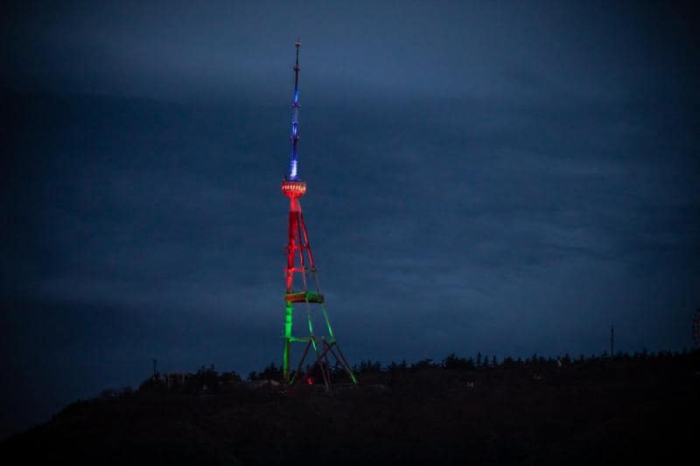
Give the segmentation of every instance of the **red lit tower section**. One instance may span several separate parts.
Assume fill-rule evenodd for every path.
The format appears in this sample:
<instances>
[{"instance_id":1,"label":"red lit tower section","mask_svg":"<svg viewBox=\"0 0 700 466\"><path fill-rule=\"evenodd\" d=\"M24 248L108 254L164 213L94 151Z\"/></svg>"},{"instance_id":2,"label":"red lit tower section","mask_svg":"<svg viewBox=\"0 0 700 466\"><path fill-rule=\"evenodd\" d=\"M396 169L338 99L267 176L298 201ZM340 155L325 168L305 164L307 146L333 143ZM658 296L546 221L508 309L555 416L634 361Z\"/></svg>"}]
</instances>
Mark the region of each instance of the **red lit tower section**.
<instances>
[{"instance_id":1,"label":"red lit tower section","mask_svg":"<svg viewBox=\"0 0 700 466\"><path fill-rule=\"evenodd\" d=\"M357 380L336 340L325 308L324 297L320 289L316 268L299 199L306 193L307 185L298 178L298 125L299 95L298 91L299 75L299 41L296 46L295 80L292 129L292 150L289 171L281 187L283 193L289 200L288 231L286 278L283 372L283 384L288 387L301 380L313 383L318 376L322 379L327 390L331 387L332 379L341 369L346 373L352 383L356 384ZM306 324L303 331L295 333L294 319L299 310L306 311ZM295 370L293 370L293 343L301 343ZM318 319L323 325L313 325Z\"/></svg>"}]
</instances>

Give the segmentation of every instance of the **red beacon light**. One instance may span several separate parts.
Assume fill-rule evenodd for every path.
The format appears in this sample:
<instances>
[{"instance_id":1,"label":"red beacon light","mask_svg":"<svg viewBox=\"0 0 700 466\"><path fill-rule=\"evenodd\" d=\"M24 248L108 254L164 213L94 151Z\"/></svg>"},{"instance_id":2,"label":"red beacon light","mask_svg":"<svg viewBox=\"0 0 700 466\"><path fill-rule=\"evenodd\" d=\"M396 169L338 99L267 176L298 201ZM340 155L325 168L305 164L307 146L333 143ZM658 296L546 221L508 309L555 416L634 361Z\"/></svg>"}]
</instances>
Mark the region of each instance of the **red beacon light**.
<instances>
[{"instance_id":1,"label":"red beacon light","mask_svg":"<svg viewBox=\"0 0 700 466\"><path fill-rule=\"evenodd\" d=\"M300 197L304 195L306 191L306 183L299 181L284 181L281 188L282 192L286 197L291 198L296 198Z\"/></svg>"}]
</instances>

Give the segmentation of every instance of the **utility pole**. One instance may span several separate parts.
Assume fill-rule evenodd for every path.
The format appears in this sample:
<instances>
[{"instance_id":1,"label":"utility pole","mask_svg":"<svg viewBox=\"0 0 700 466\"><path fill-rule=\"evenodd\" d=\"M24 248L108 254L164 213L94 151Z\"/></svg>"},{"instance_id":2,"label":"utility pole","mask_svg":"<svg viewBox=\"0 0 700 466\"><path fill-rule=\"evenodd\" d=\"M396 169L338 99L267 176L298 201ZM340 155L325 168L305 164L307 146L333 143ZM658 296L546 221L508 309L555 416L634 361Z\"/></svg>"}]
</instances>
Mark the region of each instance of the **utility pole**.
<instances>
[{"instance_id":1,"label":"utility pole","mask_svg":"<svg viewBox=\"0 0 700 466\"><path fill-rule=\"evenodd\" d=\"M614 355L614 341L615 337L614 326L611 326L610 335L610 357L612 358Z\"/></svg>"}]
</instances>

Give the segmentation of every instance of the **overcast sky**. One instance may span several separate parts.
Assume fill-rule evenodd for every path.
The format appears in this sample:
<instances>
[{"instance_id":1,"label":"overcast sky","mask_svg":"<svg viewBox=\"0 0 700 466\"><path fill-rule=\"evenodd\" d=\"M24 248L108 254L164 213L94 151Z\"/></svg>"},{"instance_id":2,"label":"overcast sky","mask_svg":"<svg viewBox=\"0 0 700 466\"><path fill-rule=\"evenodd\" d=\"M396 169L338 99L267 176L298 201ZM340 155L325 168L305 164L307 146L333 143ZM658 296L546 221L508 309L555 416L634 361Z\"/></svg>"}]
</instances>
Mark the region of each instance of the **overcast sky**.
<instances>
[{"instance_id":1,"label":"overcast sky","mask_svg":"<svg viewBox=\"0 0 700 466\"><path fill-rule=\"evenodd\" d=\"M245 374L281 360L287 203L279 187L288 164L295 40L301 39L299 175L309 184L302 204L335 334L350 362L441 359L449 354L510 356L599 354L608 349L609 328L615 325L617 350L677 350L691 346L692 315L700 305L700 115L698 18L682 2L247 2L123 1L4 2L0 10L0 88L2 92L1 283L0 437L46 419L67 403L109 387L136 386L149 375L155 357L162 372L195 371L204 364Z\"/></svg>"}]
</instances>

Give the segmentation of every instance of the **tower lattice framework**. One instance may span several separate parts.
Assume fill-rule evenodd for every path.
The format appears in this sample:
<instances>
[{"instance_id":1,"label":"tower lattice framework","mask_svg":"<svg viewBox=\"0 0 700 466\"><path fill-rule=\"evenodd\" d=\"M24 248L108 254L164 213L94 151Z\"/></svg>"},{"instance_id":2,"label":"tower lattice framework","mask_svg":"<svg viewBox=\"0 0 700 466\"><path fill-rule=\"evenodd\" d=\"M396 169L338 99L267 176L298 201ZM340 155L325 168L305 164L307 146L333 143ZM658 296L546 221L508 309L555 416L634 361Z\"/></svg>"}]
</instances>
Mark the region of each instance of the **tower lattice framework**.
<instances>
[{"instance_id":1,"label":"tower lattice framework","mask_svg":"<svg viewBox=\"0 0 700 466\"><path fill-rule=\"evenodd\" d=\"M299 82L299 53L300 43L296 42L295 80L291 139L292 143L291 159L288 172L282 184L282 193L289 199L288 232L285 305L284 346L282 377L284 386L290 386L300 380L308 380L311 373L320 374L326 389L330 389L332 372L331 368L342 368L353 383L357 383L356 377L341 350L337 342L325 308L324 297L320 288L317 272L300 202L300 198L306 193L306 183L300 180L298 174L298 146ZM294 314L300 310L306 310L306 329L294 334ZM293 343L300 343L304 346L294 371L292 371L292 347ZM318 318L322 318L322 325L313 325ZM307 368L303 373L305 361Z\"/></svg>"}]
</instances>

